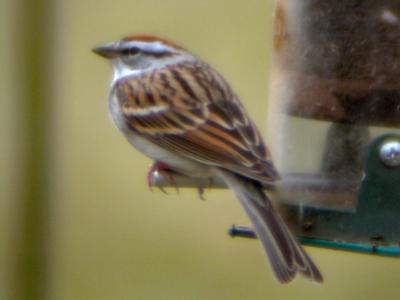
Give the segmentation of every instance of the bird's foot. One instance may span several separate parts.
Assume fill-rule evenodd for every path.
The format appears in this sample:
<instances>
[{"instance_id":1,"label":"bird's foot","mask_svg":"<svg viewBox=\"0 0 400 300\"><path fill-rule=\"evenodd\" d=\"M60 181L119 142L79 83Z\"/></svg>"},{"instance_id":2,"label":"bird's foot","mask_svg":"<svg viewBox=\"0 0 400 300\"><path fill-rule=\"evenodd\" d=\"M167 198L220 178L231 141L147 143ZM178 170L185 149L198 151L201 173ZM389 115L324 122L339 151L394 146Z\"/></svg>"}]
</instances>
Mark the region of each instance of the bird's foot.
<instances>
[{"instance_id":1,"label":"bird's foot","mask_svg":"<svg viewBox=\"0 0 400 300\"><path fill-rule=\"evenodd\" d=\"M171 169L168 165L160 161L154 161L154 162L150 168L147 175L147 180L148 186L152 191L152 187L155 186L160 189L163 193L168 194L164 188L163 187L163 186L158 183L157 177L162 176L166 181L175 186L175 187L178 193L180 191L179 190L174 180L174 176L176 173L175 171Z\"/></svg>"},{"instance_id":2,"label":"bird's foot","mask_svg":"<svg viewBox=\"0 0 400 300\"><path fill-rule=\"evenodd\" d=\"M200 199L204 201L205 200L207 199L204 196L205 190L206 188L211 189L213 182L213 178L209 178L207 181L208 183L207 185L203 184L200 184L197 189L198 189L198 195Z\"/></svg>"}]
</instances>

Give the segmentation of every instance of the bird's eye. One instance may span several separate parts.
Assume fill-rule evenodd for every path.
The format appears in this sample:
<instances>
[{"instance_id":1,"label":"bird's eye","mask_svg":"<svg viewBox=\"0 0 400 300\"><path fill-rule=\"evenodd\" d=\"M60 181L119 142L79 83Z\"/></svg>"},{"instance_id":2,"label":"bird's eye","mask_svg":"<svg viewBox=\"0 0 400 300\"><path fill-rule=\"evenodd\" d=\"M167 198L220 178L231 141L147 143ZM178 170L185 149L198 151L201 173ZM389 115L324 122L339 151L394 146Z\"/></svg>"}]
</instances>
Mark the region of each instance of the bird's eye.
<instances>
[{"instance_id":1,"label":"bird's eye","mask_svg":"<svg viewBox=\"0 0 400 300\"><path fill-rule=\"evenodd\" d=\"M128 56L132 56L138 54L140 51L141 50L137 47L126 47L121 50L121 51L123 55Z\"/></svg>"}]
</instances>

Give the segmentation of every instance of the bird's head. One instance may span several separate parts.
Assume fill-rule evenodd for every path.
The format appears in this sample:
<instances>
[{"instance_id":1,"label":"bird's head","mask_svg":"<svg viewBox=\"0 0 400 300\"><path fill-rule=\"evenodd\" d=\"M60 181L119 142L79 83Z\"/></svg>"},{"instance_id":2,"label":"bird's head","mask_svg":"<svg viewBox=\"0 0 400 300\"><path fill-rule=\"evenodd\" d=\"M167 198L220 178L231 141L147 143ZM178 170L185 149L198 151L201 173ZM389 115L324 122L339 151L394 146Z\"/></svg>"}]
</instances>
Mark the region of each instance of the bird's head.
<instances>
[{"instance_id":1,"label":"bird's head","mask_svg":"<svg viewBox=\"0 0 400 300\"><path fill-rule=\"evenodd\" d=\"M114 78L113 82L123 77L143 74L143 72L149 72L155 69L163 67L167 65L193 59L193 56L183 48L165 39L153 36L145 35L132 35L124 38L118 41L99 46L93 49L95 53L110 60L112 64L114 72Z\"/></svg>"}]
</instances>

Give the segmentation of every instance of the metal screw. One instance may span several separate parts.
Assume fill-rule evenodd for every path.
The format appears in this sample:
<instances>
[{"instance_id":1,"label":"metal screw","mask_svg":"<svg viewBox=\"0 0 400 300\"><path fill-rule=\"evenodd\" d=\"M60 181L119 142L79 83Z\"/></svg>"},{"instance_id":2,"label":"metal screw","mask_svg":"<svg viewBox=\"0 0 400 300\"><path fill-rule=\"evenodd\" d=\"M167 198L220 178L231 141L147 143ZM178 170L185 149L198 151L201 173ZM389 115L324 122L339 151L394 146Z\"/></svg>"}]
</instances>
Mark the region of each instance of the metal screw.
<instances>
[{"instance_id":1,"label":"metal screw","mask_svg":"<svg viewBox=\"0 0 400 300\"><path fill-rule=\"evenodd\" d=\"M386 165L390 167L395 167L400 166L400 142L395 140L389 140L382 144L381 148L379 153L381 161Z\"/></svg>"}]
</instances>

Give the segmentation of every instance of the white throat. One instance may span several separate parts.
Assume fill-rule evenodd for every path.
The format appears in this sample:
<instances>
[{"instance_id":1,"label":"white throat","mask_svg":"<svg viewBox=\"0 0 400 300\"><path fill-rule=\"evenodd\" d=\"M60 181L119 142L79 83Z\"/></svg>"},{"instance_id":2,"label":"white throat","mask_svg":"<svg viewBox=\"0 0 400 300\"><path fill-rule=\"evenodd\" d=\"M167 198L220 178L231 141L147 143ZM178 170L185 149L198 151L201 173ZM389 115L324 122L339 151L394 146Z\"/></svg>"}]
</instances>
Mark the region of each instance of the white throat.
<instances>
[{"instance_id":1,"label":"white throat","mask_svg":"<svg viewBox=\"0 0 400 300\"><path fill-rule=\"evenodd\" d=\"M112 86L119 80L123 78L133 76L135 77L144 74L145 70L139 69L132 69L125 65L119 58L116 58L112 60L113 73L113 77L111 82L111 86Z\"/></svg>"}]
</instances>

